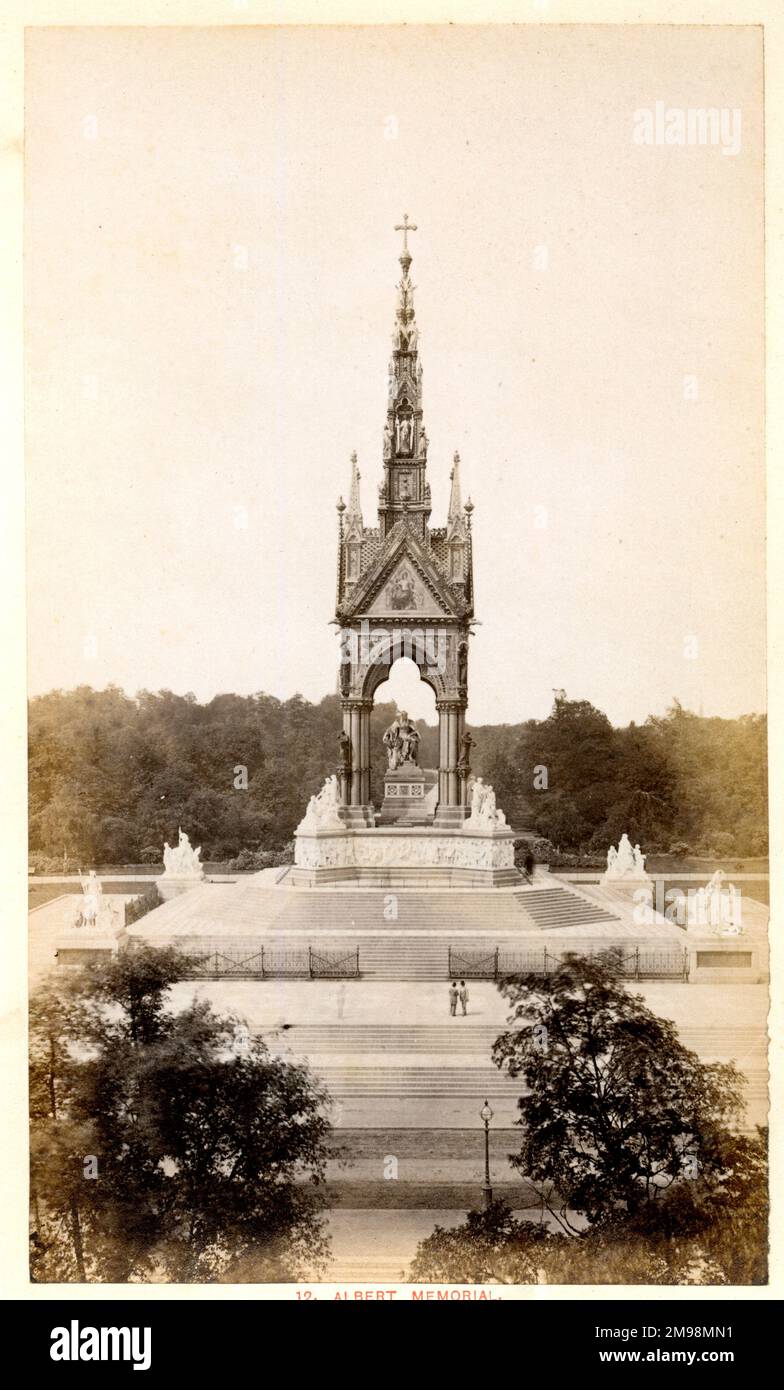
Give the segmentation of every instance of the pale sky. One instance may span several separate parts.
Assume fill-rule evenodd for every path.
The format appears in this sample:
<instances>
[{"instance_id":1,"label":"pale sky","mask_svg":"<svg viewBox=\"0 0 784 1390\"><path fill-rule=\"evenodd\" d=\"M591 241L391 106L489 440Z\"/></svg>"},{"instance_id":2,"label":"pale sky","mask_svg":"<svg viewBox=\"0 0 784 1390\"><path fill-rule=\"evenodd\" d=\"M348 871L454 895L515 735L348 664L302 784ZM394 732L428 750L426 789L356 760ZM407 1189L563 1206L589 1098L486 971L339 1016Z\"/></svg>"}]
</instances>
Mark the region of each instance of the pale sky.
<instances>
[{"instance_id":1,"label":"pale sky","mask_svg":"<svg viewBox=\"0 0 784 1390\"><path fill-rule=\"evenodd\" d=\"M411 237L435 526L444 524L452 453L459 448L473 512L477 632L472 651L469 718L474 724L545 716L555 687L600 706L616 724L664 711L671 699L726 717L765 708L761 109L761 30L752 28L532 26L514 30L29 29L26 73L29 645L31 693L83 683L194 692L201 700L224 691L318 698L335 688L336 497L347 494L351 449L358 450L365 522L374 525L400 237L392 230L406 210L419 229ZM638 145L632 139L635 110L665 106L733 108L742 112L742 148ZM395 671L379 693L434 721L433 697Z\"/></svg>"}]
</instances>

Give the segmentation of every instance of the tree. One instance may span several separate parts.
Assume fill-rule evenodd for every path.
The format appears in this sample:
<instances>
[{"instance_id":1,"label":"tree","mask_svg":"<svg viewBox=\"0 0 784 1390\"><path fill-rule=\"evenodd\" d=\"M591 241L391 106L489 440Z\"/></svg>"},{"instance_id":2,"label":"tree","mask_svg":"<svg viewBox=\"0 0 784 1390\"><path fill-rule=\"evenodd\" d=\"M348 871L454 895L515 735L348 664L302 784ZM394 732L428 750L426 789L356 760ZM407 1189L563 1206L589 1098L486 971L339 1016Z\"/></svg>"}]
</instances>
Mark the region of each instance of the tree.
<instances>
[{"instance_id":1,"label":"tree","mask_svg":"<svg viewBox=\"0 0 784 1390\"><path fill-rule=\"evenodd\" d=\"M569 1243L566 1237L553 1237L545 1226L517 1220L504 1201L496 1201L485 1211L470 1211L463 1225L449 1230L437 1225L431 1235L420 1242L409 1272L410 1282L493 1283L518 1284L536 1282L546 1249L557 1240Z\"/></svg>"},{"instance_id":2,"label":"tree","mask_svg":"<svg viewBox=\"0 0 784 1390\"><path fill-rule=\"evenodd\" d=\"M495 1063L527 1082L527 1091L518 1102L523 1135L520 1150L509 1162L539 1191L540 1223L515 1218L504 1203L495 1203L485 1212L471 1212L463 1225L448 1230L438 1227L419 1246L409 1276L416 1281L654 1284L763 1284L767 1278L767 1175L765 1135L745 1136L728 1127L739 1114L741 1079L733 1066L703 1063L679 1043L673 1025L651 1014L640 997L628 994L619 979L617 961L574 959L548 977L530 975L507 979L499 988L512 1005L511 1028L495 1042Z\"/></svg>"},{"instance_id":3,"label":"tree","mask_svg":"<svg viewBox=\"0 0 784 1390\"><path fill-rule=\"evenodd\" d=\"M446 1230L439 1226L419 1244L408 1277L413 1282L452 1282L505 1284L720 1285L764 1284L767 1280L765 1212L766 1208L766 1172L759 1141L747 1140L756 1156L741 1165L749 1188L736 1203L728 1198L718 1211L685 1213L679 1200L664 1199L671 1211L656 1210L657 1224L646 1226L624 1216L569 1236L530 1220L518 1220L503 1201L494 1203L486 1212L471 1211L462 1225Z\"/></svg>"},{"instance_id":4,"label":"tree","mask_svg":"<svg viewBox=\"0 0 784 1390\"><path fill-rule=\"evenodd\" d=\"M626 992L616 963L610 955L602 959L573 958L549 976L531 975L509 978L499 987L512 1006L511 1028L497 1039L492 1051L496 1065L525 1080L527 1091L518 1101L523 1138L512 1165L540 1187L541 1196L566 1231L574 1228L568 1212L582 1213L593 1225L623 1214L630 1217L660 1205L670 1189L694 1185L715 1195L730 1179L725 1140L730 1123L740 1114L742 1079L734 1064L704 1063L679 1042L674 1024L651 1013L641 997Z\"/></svg>"},{"instance_id":5,"label":"tree","mask_svg":"<svg viewBox=\"0 0 784 1390\"><path fill-rule=\"evenodd\" d=\"M219 1018L205 1002L174 1012L169 1005L169 987L182 973L176 952L141 947L65 982L47 983L31 1007L31 1086L33 1238L32 1276L35 1280L157 1281L286 1280L321 1267L328 1251L321 1218L328 1136L327 1096L306 1067L279 1061L233 1017Z\"/></svg>"},{"instance_id":6,"label":"tree","mask_svg":"<svg viewBox=\"0 0 784 1390\"><path fill-rule=\"evenodd\" d=\"M175 841L180 823L201 846L204 860L232 858L242 850L278 851L289 842L309 800L335 768L341 715L337 694L312 704L298 696L284 702L262 692L249 696L221 695L202 705L191 695L141 691L132 699L113 686L98 692L86 686L36 697L29 703L30 849L77 864L124 863L160 858L164 840ZM645 849L677 840L729 854L764 854L767 846L766 720L753 714L732 720L699 717L675 703L668 713L618 730L588 702L558 695L547 720L474 727L473 771L492 784L511 824L551 838L562 849L605 848L625 831ZM378 704L371 714L372 790L376 802L383 794L382 732L395 714L393 705ZM435 766L438 756L438 730L419 721L421 765ZM240 790L234 772L239 764L248 771Z\"/></svg>"}]
</instances>

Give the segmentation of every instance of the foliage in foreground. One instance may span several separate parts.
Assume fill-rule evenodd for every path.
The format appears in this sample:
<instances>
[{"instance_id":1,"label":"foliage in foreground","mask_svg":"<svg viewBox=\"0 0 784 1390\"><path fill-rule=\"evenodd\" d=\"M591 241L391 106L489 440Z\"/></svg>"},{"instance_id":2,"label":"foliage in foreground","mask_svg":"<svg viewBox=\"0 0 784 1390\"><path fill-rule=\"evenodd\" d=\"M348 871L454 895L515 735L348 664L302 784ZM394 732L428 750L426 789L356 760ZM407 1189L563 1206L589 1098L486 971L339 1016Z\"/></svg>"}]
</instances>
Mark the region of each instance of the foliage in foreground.
<instances>
[{"instance_id":1,"label":"foliage in foreground","mask_svg":"<svg viewBox=\"0 0 784 1390\"><path fill-rule=\"evenodd\" d=\"M323 1265L328 1247L321 1216L329 1124L325 1112L327 1097L306 1068L277 1060L232 1017L220 1018L203 1002L175 1013L167 1007L168 991L180 972L175 952L140 948L64 982L47 983L31 1002L31 1278L38 1282L132 1281L227 1282L291 1280Z\"/></svg>"},{"instance_id":2,"label":"foliage in foreground","mask_svg":"<svg viewBox=\"0 0 784 1390\"><path fill-rule=\"evenodd\" d=\"M651 1013L640 996L627 993L611 954L601 960L573 959L549 976L530 975L510 978L498 987L511 1005L510 1025L492 1049L495 1063L526 1085L518 1103L522 1133L519 1152L510 1156L511 1166L535 1188L540 1205L540 1223L517 1220L501 1202L485 1213L470 1213L465 1224L451 1231L438 1228L419 1247L411 1272L415 1280L570 1283L759 1284L767 1278L767 1178L765 1137L749 1138L734 1129L742 1110L742 1078L733 1064L705 1063L680 1043L674 1024Z\"/></svg>"},{"instance_id":3,"label":"foliage in foreground","mask_svg":"<svg viewBox=\"0 0 784 1390\"><path fill-rule=\"evenodd\" d=\"M517 1219L504 1201L495 1201L488 1210L468 1212L465 1223L450 1229L439 1226L419 1245L407 1277L412 1282L449 1283L584 1285L756 1285L767 1283L766 1209L767 1192L763 1142L748 1140L752 1150L747 1156L750 1169L758 1174L750 1183L742 1203L734 1210L702 1214L697 1221L690 1203L690 1218L683 1230L670 1197L670 1219L661 1229L650 1230L624 1218L570 1236L541 1222Z\"/></svg>"}]
</instances>

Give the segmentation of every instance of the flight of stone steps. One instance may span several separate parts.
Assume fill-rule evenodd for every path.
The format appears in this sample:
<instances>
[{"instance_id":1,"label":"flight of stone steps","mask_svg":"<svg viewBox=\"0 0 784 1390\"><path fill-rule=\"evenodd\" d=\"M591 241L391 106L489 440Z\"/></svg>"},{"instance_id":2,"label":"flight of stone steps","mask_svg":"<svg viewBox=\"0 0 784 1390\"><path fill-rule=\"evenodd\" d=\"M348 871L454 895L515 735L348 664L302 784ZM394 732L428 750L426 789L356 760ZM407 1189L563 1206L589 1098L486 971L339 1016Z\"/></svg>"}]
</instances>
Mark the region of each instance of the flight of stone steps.
<instances>
[{"instance_id":1,"label":"flight of stone steps","mask_svg":"<svg viewBox=\"0 0 784 1390\"><path fill-rule=\"evenodd\" d=\"M518 1079L511 1079L500 1072L489 1063L484 1066L425 1066L420 1063L411 1066L331 1065L311 1059L312 1068L323 1081L331 1095L338 1099L362 1097L428 1098L451 1098L474 1099L480 1102L484 1099L516 1099L525 1085Z\"/></svg>"},{"instance_id":2,"label":"flight of stone steps","mask_svg":"<svg viewBox=\"0 0 784 1390\"><path fill-rule=\"evenodd\" d=\"M416 1053L422 1055L441 1053L452 1055L458 1054L489 1059L493 1042L505 1028L504 1024L475 1024L458 1014L454 1020L445 1018L444 1023L411 1024L353 1023L342 1019L330 1024L292 1025L281 1035L288 1050L304 1057L338 1054L342 1057L357 1053L363 1055ZM713 1027L679 1027L678 1036L683 1045L696 1053L704 1060L735 1061L738 1065L755 1067L765 1061L768 1035L759 1028L717 1025Z\"/></svg>"},{"instance_id":3,"label":"flight of stone steps","mask_svg":"<svg viewBox=\"0 0 784 1390\"><path fill-rule=\"evenodd\" d=\"M525 900L535 889L508 892L501 890L444 891L390 890L345 890L335 887L331 891L290 893L266 889L248 891L244 910L250 915L258 901L258 918L275 931L296 932L318 931L320 935L333 930L363 932L383 931L414 932L483 931L487 930L514 931L530 928L531 922L525 910ZM593 905L577 898L591 911Z\"/></svg>"},{"instance_id":4,"label":"flight of stone steps","mask_svg":"<svg viewBox=\"0 0 784 1390\"><path fill-rule=\"evenodd\" d=\"M436 1053L468 1055L489 1060L492 1045L504 1025L476 1025L466 1021L458 1014L455 1020L445 1018L444 1024L353 1024L342 1020L335 1024L293 1025L285 1033L286 1045L301 1056L315 1056L389 1053L396 1055L407 1053L430 1055Z\"/></svg>"},{"instance_id":5,"label":"flight of stone steps","mask_svg":"<svg viewBox=\"0 0 784 1390\"><path fill-rule=\"evenodd\" d=\"M615 914L599 904L590 903L584 898L562 887L538 888L514 894L520 905L534 924L543 930L619 920Z\"/></svg>"},{"instance_id":6,"label":"flight of stone steps","mask_svg":"<svg viewBox=\"0 0 784 1390\"><path fill-rule=\"evenodd\" d=\"M354 1024L341 1020L333 1024L294 1025L270 1042L274 1050L288 1056L306 1058L337 1100L361 1097L511 1099L521 1095L525 1084L500 1072L491 1061L492 1044L505 1025L473 1024L459 1015L440 1024ZM713 1028L679 1028L680 1041L706 1061L735 1061L746 1078L745 1100L754 1124L764 1119L767 1093L766 1036L755 1028L720 1026Z\"/></svg>"},{"instance_id":7,"label":"flight of stone steps","mask_svg":"<svg viewBox=\"0 0 784 1390\"><path fill-rule=\"evenodd\" d=\"M502 889L461 891L361 889L343 890L338 885L316 892L282 890L248 880L240 885L213 885L198 901L199 935L208 936L211 918L224 937L273 933L317 933L389 930L422 932L469 931L518 931L617 920L612 911L560 885L534 886L507 891ZM195 911L184 898L165 906L171 935L178 935L177 922L182 917L184 936Z\"/></svg>"},{"instance_id":8,"label":"flight of stone steps","mask_svg":"<svg viewBox=\"0 0 784 1390\"><path fill-rule=\"evenodd\" d=\"M380 890L287 893L248 885L248 891L227 899L222 923L237 930L210 937L204 922L204 934L190 942L185 935L177 943L196 955L214 952L220 975L231 975L234 961L238 973L260 951L327 951L349 956L359 950L360 977L370 980L445 980L450 972L449 949L484 953L490 958L495 949L517 957L506 967L515 971L537 966L520 953L540 950L530 932L617 920L610 911L562 887L464 893L408 890L393 894ZM215 906L218 913L223 912L223 897ZM286 974L286 966L278 966L274 973ZM450 969L460 973L459 959Z\"/></svg>"}]
</instances>

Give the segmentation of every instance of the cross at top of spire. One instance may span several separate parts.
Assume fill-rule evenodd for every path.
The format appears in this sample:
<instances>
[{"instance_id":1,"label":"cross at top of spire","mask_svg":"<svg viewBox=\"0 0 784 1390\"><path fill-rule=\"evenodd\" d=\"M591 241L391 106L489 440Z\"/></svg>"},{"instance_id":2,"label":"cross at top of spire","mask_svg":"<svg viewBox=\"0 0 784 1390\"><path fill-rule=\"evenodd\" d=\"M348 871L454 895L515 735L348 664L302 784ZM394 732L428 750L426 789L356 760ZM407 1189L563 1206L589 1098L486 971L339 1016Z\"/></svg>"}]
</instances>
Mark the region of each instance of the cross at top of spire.
<instances>
[{"instance_id":1,"label":"cross at top of spire","mask_svg":"<svg viewBox=\"0 0 784 1390\"><path fill-rule=\"evenodd\" d=\"M407 237L409 232L417 230L416 224L410 223L408 219L408 215L406 212L402 223L395 226L395 231L403 231L403 249L400 261L406 269L411 262L411 257L409 251Z\"/></svg>"}]
</instances>

